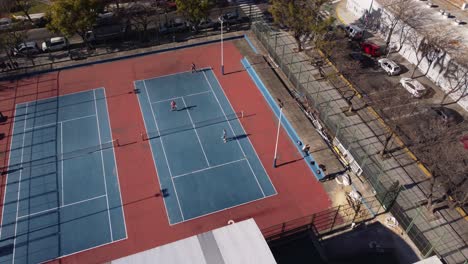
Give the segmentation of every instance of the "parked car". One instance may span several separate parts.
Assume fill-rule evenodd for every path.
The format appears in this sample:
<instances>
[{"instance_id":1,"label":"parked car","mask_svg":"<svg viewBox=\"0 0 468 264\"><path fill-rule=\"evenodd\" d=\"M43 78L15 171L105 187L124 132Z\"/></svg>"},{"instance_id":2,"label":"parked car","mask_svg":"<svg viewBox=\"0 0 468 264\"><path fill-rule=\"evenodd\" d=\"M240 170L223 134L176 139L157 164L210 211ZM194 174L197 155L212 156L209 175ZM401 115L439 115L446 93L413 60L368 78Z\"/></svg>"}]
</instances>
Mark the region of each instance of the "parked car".
<instances>
[{"instance_id":1,"label":"parked car","mask_svg":"<svg viewBox=\"0 0 468 264\"><path fill-rule=\"evenodd\" d=\"M345 32L348 37L354 40L358 40L362 39L364 30L358 27L359 26L353 25L352 24L344 27Z\"/></svg>"},{"instance_id":2,"label":"parked car","mask_svg":"<svg viewBox=\"0 0 468 264\"><path fill-rule=\"evenodd\" d=\"M205 18L200 21L196 27L193 25L191 25L193 31L194 30L199 30L210 29L214 27L215 23L209 18Z\"/></svg>"},{"instance_id":3,"label":"parked car","mask_svg":"<svg viewBox=\"0 0 468 264\"><path fill-rule=\"evenodd\" d=\"M65 49L69 44L68 40L64 37L54 37L42 43L42 51L46 52L49 51L55 51Z\"/></svg>"},{"instance_id":4,"label":"parked car","mask_svg":"<svg viewBox=\"0 0 468 264\"><path fill-rule=\"evenodd\" d=\"M401 70L401 69L398 65L398 64L391 60L386 58L381 58L383 59L379 59L378 62L379 66L390 76L399 74Z\"/></svg>"},{"instance_id":5,"label":"parked car","mask_svg":"<svg viewBox=\"0 0 468 264\"><path fill-rule=\"evenodd\" d=\"M32 55L37 54L41 51L40 50L36 42L23 42L25 43L20 43L17 47L13 49L13 55L15 56L19 56L23 55L24 56L28 56Z\"/></svg>"},{"instance_id":6,"label":"parked car","mask_svg":"<svg viewBox=\"0 0 468 264\"><path fill-rule=\"evenodd\" d=\"M159 30L161 34L171 33L180 32L186 31L189 27L190 26L189 23L180 18L177 18L173 20L168 24L165 24L159 28L161 29Z\"/></svg>"},{"instance_id":7,"label":"parked car","mask_svg":"<svg viewBox=\"0 0 468 264\"><path fill-rule=\"evenodd\" d=\"M377 57L381 56L381 47L378 45L374 43L370 42L362 42L361 41L360 46L363 52L373 57Z\"/></svg>"},{"instance_id":8,"label":"parked car","mask_svg":"<svg viewBox=\"0 0 468 264\"><path fill-rule=\"evenodd\" d=\"M225 23L234 24L240 22L241 20L238 11L234 11L236 12L230 12L226 13L218 18L220 19L218 20L222 20L224 24Z\"/></svg>"},{"instance_id":9,"label":"parked car","mask_svg":"<svg viewBox=\"0 0 468 264\"><path fill-rule=\"evenodd\" d=\"M408 78L404 77L406 78L401 78L400 83L403 87L415 97L418 98L422 97L426 92L426 88L418 81L414 79Z\"/></svg>"},{"instance_id":10,"label":"parked car","mask_svg":"<svg viewBox=\"0 0 468 264\"><path fill-rule=\"evenodd\" d=\"M455 110L454 110L450 108L439 106L433 106L431 107L430 108L430 112L436 119L441 121L449 126L451 125L455 125L461 123L464 119L462 115Z\"/></svg>"},{"instance_id":11,"label":"parked car","mask_svg":"<svg viewBox=\"0 0 468 264\"><path fill-rule=\"evenodd\" d=\"M12 20L9 18L1 18L0 21L0 30L7 30L11 28L12 26Z\"/></svg>"}]
</instances>

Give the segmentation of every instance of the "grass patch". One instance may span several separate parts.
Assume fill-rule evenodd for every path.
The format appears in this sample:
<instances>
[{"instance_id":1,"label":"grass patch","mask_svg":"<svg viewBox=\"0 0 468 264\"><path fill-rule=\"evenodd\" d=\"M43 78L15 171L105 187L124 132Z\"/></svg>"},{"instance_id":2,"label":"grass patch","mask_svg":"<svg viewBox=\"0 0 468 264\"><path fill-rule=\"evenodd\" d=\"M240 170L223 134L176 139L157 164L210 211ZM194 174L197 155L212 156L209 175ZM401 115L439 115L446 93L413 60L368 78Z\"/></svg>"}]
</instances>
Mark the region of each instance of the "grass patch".
<instances>
[{"instance_id":1,"label":"grass patch","mask_svg":"<svg viewBox=\"0 0 468 264\"><path fill-rule=\"evenodd\" d=\"M43 3L45 2L38 1L34 1L31 8L29 10L29 14L41 13L45 13L50 7L50 5ZM19 12L14 12L13 15L17 15L22 16L26 15L21 11L17 11Z\"/></svg>"}]
</instances>

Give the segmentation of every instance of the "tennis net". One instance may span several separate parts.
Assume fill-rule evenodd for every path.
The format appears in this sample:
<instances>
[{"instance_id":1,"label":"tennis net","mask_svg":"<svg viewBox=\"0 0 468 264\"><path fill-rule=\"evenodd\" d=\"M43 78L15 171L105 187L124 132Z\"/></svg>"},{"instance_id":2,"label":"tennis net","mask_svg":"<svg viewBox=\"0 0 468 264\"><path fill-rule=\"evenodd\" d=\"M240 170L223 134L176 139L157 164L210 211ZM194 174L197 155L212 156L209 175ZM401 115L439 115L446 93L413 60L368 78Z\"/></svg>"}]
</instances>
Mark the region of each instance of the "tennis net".
<instances>
[{"instance_id":1,"label":"tennis net","mask_svg":"<svg viewBox=\"0 0 468 264\"><path fill-rule=\"evenodd\" d=\"M221 116L197 122L193 124L189 124L168 129L156 131L145 132L141 133L142 140L146 140L155 139L164 136L191 130L199 128L205 127L216 124L234 120L244 117L244 112L242 111L231 114Z\"/></svg>"}]
</instances>

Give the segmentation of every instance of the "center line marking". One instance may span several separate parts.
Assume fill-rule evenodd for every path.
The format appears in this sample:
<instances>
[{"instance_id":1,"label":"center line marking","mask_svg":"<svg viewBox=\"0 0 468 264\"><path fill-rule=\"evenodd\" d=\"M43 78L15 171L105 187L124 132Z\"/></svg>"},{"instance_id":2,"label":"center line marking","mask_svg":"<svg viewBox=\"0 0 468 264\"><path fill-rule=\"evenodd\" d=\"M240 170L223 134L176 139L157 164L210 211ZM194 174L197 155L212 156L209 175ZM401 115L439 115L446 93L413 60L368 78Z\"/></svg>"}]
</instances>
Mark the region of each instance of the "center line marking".
<instances>
[{"instance_id":1,"label":"center line marking","mask_svg":"<svg viewBox=\"0 0 468 264\"><path fill-rule=\"evenodd\" d=\"M190 120L197 137L199 143L202 151L206 160L208 166L210 166L210 164L205 151L204 150L204 149L199 136L195 125L192 119L191 115L189 111L189 109L187 109L187 105L183 97L182 96L182 101L185 107Z\"/></svg>"}]
</instances>

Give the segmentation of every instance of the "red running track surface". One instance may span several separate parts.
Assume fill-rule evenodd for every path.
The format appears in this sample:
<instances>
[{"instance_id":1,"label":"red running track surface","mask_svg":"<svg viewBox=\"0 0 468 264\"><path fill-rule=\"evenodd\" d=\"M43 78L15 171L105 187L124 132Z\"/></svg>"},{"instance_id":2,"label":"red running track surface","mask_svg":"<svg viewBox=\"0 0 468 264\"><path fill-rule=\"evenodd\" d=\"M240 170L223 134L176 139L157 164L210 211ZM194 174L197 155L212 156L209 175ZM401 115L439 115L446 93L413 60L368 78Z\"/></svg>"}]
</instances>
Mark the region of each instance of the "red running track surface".
<instances>
[{"instance_id":1,"label":"red running track surface","mask_svg":"<svg viewBox=\"0 0 468 264\"><path fill-rule=\"evenodd\" d=\"M13 116L14 104L60 95L102 87L106 89L113 138L118 139L121 146L115 149L126 224L129 239L62 258L60 263L101 263L152 248L223 226L231 219L238 221L253 217L261 229L327 209L331 206L329 199L321 184L317 181L307 165L302 159L274 169L272 166L277 119L260 92L240 63L242 56L232 42L225 42L225 76L220 73L220 47L218 43L107 63L88 66L26 78L18 81L0 83L0 110L7 116ZM268 174L278 192L275 196L178 224L169 226L162 197L158 195L159 185L148 140L143 142L139 133L146 131L136 95L133 93L134 81L189 70L192 62L196 63L198 68L212 67L225 92L236 111L244 111L246 115L255 114L248 118L240 119ZM281 129L279 145L280 163L301 159L300 155L285 131ZM0 143L0 167L6 166L12 126L10 118L7 123L0 126L0 132L7 135ZM5 177L2 175L2 186L0 196L3 200Z\"/></svg>"}]
</instances>

